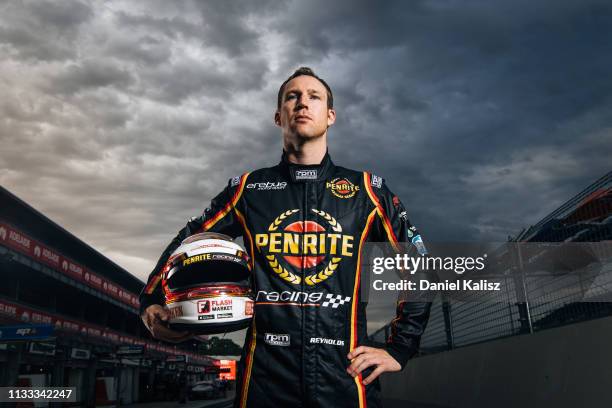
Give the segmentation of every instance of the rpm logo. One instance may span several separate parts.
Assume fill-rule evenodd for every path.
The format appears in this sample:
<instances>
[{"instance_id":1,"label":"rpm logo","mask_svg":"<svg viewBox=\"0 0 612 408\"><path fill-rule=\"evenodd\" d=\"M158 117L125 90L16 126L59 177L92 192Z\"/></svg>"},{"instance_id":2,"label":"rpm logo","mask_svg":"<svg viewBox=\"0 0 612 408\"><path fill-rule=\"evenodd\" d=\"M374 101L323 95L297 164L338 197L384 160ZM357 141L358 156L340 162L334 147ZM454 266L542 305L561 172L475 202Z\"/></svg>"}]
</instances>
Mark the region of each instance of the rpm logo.
<instances>
[{"instance_id":1,"label":"rpm logo","mask_svg":"<svg viewBox=\"0 0 612 408\"><path fill-rule=\"evenodd\" d=\"M283 346L285 347L290 345L290 335L288 334L281 334L265 333L265 342L270 345L277 346Z\"/></svg>"},{"instance_id":2,"label":"rpm logo","mask_svg":"<svg viewBox=\"0 0 612 408\"><path fill-rule=\"evenodd\" d=\"M339 198L352 198L359 190L359 186L355 185L346 178L336 178L329 182L326 183L326 188L330 190L333 195Z\"/></svg>"},{"instance_id":3,"label":"rpm logo","mask_svg":"<svg viewBox=\"0 0 612 408\"><path fill-rule=\"evenodd\" d=\"M282 279L293 284L300 284L303 278L292 272L293 267L297 270L306 269L308 274L304 279L305 284L314 285L331 277L344 257L353 257L354 236L343 234L341 225L330 213L316 209L311 209L312 213L316 214L318 221L310 220L303 221L299 219L299 209L292 209L282 213L269 225L267 233L260 233L255 235L255 243L259 250L265 255L271 269Z\"/></svg>"}]
</instances>

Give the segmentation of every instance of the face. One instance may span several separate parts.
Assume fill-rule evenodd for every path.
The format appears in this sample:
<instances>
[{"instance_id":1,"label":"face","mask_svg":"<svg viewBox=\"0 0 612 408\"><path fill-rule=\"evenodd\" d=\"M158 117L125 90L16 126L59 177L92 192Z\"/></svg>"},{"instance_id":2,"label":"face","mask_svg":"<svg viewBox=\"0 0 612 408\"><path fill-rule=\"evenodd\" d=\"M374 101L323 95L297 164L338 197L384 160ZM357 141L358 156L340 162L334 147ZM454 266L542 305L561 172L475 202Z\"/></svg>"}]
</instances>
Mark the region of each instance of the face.
<instances>
[{"instance_id":1,"label":"face","mask_svg":"<svg viewBox=\"0 0 612 408\"><path fill-rule=\"evenodd\" d=\"M283 136L290 139L316 139L326 134L327 128L335 122L335 110L327 108L327 93L323 84L315 78L310 76L302 75L293 79L286 84L282 97L280 109L275 114L275 122L277 126L281 127Z\"/></svg>"}]
</instances>

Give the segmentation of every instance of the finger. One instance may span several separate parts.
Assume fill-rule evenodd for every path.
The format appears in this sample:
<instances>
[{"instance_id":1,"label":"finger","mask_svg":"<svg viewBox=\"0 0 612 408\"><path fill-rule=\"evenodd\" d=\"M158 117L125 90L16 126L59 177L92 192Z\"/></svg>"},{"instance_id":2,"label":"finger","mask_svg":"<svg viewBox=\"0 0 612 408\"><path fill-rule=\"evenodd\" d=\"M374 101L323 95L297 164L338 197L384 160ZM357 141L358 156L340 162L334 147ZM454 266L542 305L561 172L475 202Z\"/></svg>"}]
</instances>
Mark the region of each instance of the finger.
<instances>
[{"instance_id":1,"label":"finger","mask_svg":"<svg viewBox=\"0 0 612 408\"><path fill-rule=\"evenodd\" d=\"M373 381L384 372L385 372L385 369L381 366L383 365L379 365L369 376L362 381L364 385L370 384Z\"/></svg>"},{"instance_id":2,"label":"finger","mask_svg":"<svg viewBox=\"0 0 612 408\"><path fill-rule=\"evenodd\" d=\"M367 351L371 347L364 346L360 346L356 348L348 354L348 359L352 359L351 360L355 358L359 355Z\"/></svg>"},{"instance_id":3,"label":"finger","mask_svg":"<svg viewBox=\"0 0 612 408\"><path fill-rule=\"evenodd\" d=\"M361 370L370 365L369 362L372 358L372 356L368 354L363 354L358 357L354 359L352 363L347 370L351 376L352 374L353 378L354 376L358 375Z\"/></svg>"},{"instance_id":4,"label":"finger","mask_svg":"<svg viewBox=\"0 0 612 408\"><path fill-rule=\"evenodd\" d=\"M360 374L362 371L371 366L380 364L380 359L374 356L370 356L362 361L354 368L354 373L355 371L356 375Z\"/></svg>"},{"instance_id":5,"label":"finger","mask_svg":"<svg viewBox=\"0 0 612 408\"><path fill-rule=\"evenodd\" d=\"M347 368L347 370L348 374L354 377L356 374L355 369L360 362L366 357L362 356L359 356L352 360L350 365Z\"/></svg>"},{"instance_id":6,"label":"finger","mask_svg":"<svg viewBox=\"0 0 612 408\"><path fill-rule=\"evenodd\" d=\"M146 325L148 330L151 331L152 329L154 319L154 315L150 313L146 312L144 318Z\"/></svg>"},{"instance_id":7,"label":"finger","mask_svg":"<svg viewBox=\"0 0 612 408\"><path fill-rule=\"evenodd\" d=\"M164 322L168 322L170 315L168 311L166 309L162 308L159 308L155 310L155 315L156 315L158 319Z\"/></svg>"}]
</instances>

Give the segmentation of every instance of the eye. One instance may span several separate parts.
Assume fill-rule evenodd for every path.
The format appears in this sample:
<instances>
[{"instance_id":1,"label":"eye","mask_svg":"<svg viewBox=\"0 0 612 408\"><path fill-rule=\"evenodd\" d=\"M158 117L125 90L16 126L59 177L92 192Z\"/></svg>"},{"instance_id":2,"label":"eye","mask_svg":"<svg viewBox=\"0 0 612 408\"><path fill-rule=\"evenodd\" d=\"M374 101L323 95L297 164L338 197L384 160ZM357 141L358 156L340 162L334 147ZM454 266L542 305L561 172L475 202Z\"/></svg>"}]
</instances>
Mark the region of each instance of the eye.
<instances>
[{"instance_id":1,"label":"eye","mask_svg":"<svg viewBox=\"0 0 612 408\"><path fill-rule=\"evenodd\" d=\"M319 99L321 98L317 95L310 95L311 99Z\"/></svg>"},{"instance_id":2,"label":"eye","mask_svg":"<svg viewBox=\"0 0 612 408\"><path fill-rule=\"evenodd\" d=\"M297 97L295 93L294 95L293 93L291 94L287 94L285 98L285 100L289 100L294 99Z\"/></svg>"}]
</instances>

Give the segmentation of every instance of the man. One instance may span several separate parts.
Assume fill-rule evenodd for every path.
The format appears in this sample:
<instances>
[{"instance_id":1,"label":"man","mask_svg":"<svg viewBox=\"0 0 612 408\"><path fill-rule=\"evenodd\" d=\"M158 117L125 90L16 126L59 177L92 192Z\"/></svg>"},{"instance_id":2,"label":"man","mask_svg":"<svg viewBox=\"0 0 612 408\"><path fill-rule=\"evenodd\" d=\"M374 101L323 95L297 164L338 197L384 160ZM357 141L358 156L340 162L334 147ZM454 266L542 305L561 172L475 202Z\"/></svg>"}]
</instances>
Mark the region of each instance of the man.
<instances>
[{"instance_id":1,"label":"man","mask_svg":"<svg viewBox=\"0 0 612 408\"><path fill-rule=\"evenodd\" d=\"M389 191L381 177L335 166L327 153L327 130L336 120L332 92L328 85L308 68L300 68L283 83L279 90L275 122L282 132L284 150L280 164L234 177L201 216L191 220L177 235L162 255L141 295L142 319L154 336L170 341L180 341L188 337L189 333L177 333L164 326L169 314L161 307L160 272L165 260L185 237L203 231L215 231L235 237L242 236L253 263L253 283L255 294L255 317L248 331L241 359L235 407L379 407L379 385L377 377L384 372L399 371L415 353L429 315L429 302L399 302L388 343L384 349L366 346L366 304L360 300L361 271L360 258L365 241L389 241L395 245L419 234L407 219L402 203Z\"/></svg>"}]
</instances>

